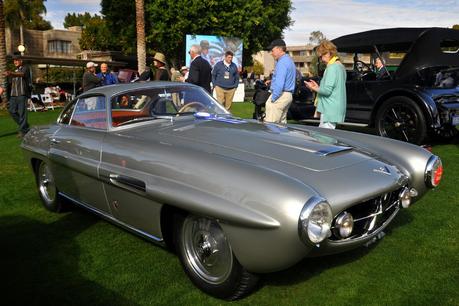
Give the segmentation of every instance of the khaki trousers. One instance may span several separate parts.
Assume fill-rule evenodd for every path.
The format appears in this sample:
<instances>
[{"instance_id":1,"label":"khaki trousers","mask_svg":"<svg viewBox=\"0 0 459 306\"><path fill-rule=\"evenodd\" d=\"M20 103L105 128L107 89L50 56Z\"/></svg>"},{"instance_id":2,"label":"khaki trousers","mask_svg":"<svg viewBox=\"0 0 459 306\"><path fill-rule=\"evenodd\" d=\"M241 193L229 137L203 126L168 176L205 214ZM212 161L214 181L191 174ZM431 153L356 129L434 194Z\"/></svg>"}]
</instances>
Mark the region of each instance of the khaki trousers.
<instances>
[{"instance_id":1,"label":"khaki trousers","mask_svg":"<svg viewBox=\"0 0 459 306\"><path fill-rule=\"evenodd\" d=\"M288 92L283 92L281 96L273 103L271 94L266 102L265 111L265 116L264 121L269 122L281 124L287 124L287 116L288 110L293 98L292 93Z\"/></svg>"},{"instance_id":2,"label":"khaki trousers","mask_svg":"<svg viewBox=\"0 0 459 306\"><path fill-rule=\"evenodd\" d=\"M236 88L229 89L225 89L218 86L215 86L215 89L217 100L220 104L222 104L228 111L231 107Z\"/></svg>"}]
</instances>

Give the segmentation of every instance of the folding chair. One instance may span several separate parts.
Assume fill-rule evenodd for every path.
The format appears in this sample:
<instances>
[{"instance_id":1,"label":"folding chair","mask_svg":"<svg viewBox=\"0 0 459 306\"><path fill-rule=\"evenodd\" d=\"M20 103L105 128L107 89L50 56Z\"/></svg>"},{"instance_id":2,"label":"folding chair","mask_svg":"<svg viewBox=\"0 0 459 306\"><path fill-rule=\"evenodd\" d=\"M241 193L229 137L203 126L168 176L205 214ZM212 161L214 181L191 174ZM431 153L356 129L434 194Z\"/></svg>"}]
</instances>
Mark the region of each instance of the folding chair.
<instances>
[{"instance_id":1,"label":"folding chair","mask_svg":"<svg viewBox=\"0 0 459 306\"><path fill-rule=\"evenodd\" d=\"M49 110L50 107L53 111L54 110L54 106L53 102L54 103L53 99L50 94L41 94L42 101L45 105ZM47 105L49 104L51 106L46 106Z\"/></svg>"},{"instance_id":2,"label":"folding chair","mask_svg":"<svg viewBox=\"0 0 459 306\"><path fill-rule=\"evenodd\" d=\"M37 111L35 106L33 102L32 103L32 99L29 98L28 101L28 110L31 111L33 110L35 112Z\"/></svg>"}]
</instances>

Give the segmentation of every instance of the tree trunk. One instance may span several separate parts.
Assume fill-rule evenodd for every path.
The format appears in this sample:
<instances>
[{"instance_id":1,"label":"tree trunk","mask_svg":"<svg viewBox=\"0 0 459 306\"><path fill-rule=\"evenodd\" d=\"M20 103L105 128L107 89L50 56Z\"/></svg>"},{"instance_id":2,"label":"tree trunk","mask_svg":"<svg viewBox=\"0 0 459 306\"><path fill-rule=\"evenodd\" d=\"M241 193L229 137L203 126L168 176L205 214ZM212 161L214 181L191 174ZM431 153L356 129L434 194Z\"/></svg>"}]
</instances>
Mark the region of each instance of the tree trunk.
<instances>
[{"instance_id":1,"label":"tree trunk","mask_svg":"<svg viewBox=\"0 0 459 306\"><path fill-rule=\"evenodd\" d=\"M135 0L136 8L136 22L137 44L137 49L138 71L140 75L146 68L146 54L145 31L144 7L144 0Z\"/></svg>"},{"instance_id":2,"label":"tree trunk","mask_svg":"<svg viewBox=\"0 0 459 306\"><path fill-rule=\"evenodd\" d=\"M7 62L6 57L6 49L5 30L5 26L4 9L3 11L4 5L4 1L0 0L0 86L2 86L6 91L6 76L5 78L4 73L6 70L6 66ZM1 98L1 102L2 102L4 97L6 97L6 93L4 93Z\"/></svg>"}]
</instances>

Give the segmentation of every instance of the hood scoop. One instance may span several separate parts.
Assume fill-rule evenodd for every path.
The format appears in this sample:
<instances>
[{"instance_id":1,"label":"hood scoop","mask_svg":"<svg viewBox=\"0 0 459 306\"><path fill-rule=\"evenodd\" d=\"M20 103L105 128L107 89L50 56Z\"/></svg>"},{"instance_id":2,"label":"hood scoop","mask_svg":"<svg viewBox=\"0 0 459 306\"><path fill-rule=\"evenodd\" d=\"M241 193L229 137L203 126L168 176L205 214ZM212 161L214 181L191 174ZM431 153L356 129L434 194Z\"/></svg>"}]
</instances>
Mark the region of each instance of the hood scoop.
<instances>
[{"instance_id":1,"label":"hood scoop","mask_svg":"<svg viewBox=\"0 0 459 306\"><path fill-rule=\"evenodd\" d=\"M352 151L354 149L351 147L335 145L333 146L328 146L320 148L320 150L316 150L296 145L289 144L281 142L273 141L269 141L265 140L265 142L277 145L307 152L315 154L319 156L323 156L324 157L339 153L344 152Z\"/></svg>"},{"instance_id":2,"label":"hood scoop","mask_svg":"<svg viewBox=\"0 0 459 306\"><path fill-rule=\"evenodd\" d=\"M336 146L334 147L329 147L329 148L314 152L318 155L321 156L328 156L339 153L353 150L353 148L352 147Z\"/></svg>"}]
</instances>

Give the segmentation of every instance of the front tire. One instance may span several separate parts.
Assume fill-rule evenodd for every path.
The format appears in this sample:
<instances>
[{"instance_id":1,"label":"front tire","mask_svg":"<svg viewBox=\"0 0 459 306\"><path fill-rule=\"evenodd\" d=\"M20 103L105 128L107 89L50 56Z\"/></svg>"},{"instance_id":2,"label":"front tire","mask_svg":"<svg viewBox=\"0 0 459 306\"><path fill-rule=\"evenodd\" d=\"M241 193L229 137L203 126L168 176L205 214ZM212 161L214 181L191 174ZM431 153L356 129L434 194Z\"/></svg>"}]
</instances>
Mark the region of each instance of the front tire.
<instances>
[{"instance_id":1,"label":"front tire","mask_svg":"<svg viewBox=\"0 0 459 306\"><path fill-rule=\"evenodd\" d=\"M391 138L416 144L422 144L427 135L427 129L425 117L418 104L408 97L396 96L387 100L378 111L376 117L376 127L380 136Z\"/></svg>"},{"instance_id":2,"label":"front tire","mask_svg":"<svg viewBox=\"0 0 459 306\"><path fill-rule=\"evenodd\" d=\"M257 283L258 277L250 273L242 267L234 255L230 245L222 229L216 221L208 218L189 215L185 216L177 214L175 223L176 233L175 237L176 249L185 271L193 283L201 290L215 297L228 300L234 300L242 297L251 292Z\"/></svg>"},{"instance_id":3,"label":"front tire","mask_svg":"<svg viewBox=\"0 0 459 306\"><path fill-rule=\"evenodd\" d=\"M44 207L48 210L52 212L62 212L64 209L64 205L62 200L58 193L58 190L55 184L54 177L48 164L44 161L40 161L36 166L36 179L38 191L40 197L42 201Z\"/></svg>"}]
</instances>

